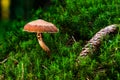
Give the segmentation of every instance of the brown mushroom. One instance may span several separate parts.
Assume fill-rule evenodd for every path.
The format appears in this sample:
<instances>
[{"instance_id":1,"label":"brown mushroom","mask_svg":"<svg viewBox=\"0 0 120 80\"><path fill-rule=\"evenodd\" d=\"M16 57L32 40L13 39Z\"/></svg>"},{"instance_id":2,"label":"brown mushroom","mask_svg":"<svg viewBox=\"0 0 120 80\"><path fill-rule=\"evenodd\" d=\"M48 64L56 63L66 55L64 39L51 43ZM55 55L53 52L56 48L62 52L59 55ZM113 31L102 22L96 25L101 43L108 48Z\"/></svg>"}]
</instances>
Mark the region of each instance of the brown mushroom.
<instances>
[{"instance_id":1,"label":"brown mushroom","mask_svg":"<svg viewBox=\"0 0 120 80\"><path fill-rule=\"evenodd\" d=\"M42 33L55 33L59 31L54 24L51 23L43 20L41 19L37 19L39 20L35 20L26 24L24 27L24 31L30 32L34 32L38 34L37 35L38 41L43 50L47 52L50 57L50 50L44 42L42 38Z\"/></svg>"}]
</instances>

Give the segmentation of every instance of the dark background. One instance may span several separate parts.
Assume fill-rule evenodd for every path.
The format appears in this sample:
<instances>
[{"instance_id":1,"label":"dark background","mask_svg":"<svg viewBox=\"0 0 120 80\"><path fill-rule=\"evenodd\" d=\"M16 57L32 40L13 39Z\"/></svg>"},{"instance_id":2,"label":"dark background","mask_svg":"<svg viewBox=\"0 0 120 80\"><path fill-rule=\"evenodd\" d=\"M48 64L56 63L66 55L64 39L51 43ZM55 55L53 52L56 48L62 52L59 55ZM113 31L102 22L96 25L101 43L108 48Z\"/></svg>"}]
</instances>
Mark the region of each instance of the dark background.
<instances>
[{"instance_id":1,"label":"dark background","mask_svg":"<svg viewBox=\"0 0 120 80\"><path fill-rule=\"evenodd\" d=\"M9 20L7 19L12 20L18 18L24 18L24 19L28 17L26 16L29 16L33 9L34 10L35 10L39 8L43 8L49 6L51 1L49 0L6 0L4 1L9 1L10 5L8 8L9 8L9 13L10 11L9 18L5 19L7 18L2 17L1 13L1 9L3 8L1 5L1 2L3 0L0 0L0 4L1 8L0 6L0 20Z\"/></svg>"}]
</instances>

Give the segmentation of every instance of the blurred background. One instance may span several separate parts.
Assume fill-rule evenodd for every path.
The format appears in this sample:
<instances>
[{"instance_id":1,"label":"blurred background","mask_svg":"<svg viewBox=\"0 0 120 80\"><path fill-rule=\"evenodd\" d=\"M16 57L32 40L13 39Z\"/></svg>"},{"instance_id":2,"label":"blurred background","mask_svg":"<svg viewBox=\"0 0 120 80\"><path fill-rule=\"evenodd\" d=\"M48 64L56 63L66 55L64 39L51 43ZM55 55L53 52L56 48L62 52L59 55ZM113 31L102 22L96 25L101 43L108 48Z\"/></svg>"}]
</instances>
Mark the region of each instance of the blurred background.
<instances>
[{"instance_id":1,"label":"blurred background","mask_svg":"<svg viewBox=\"0 0 120 80\"><path fill-rule=\"evenodd\" d=\"M5 34L5 32L9 25L6 24L8 24L12 21L14 20L18 21L16 20L22 20L20 19L25 20L26 20L30 18L30 16L32 13L33 12L39 8L44 8L44 6L46 6L50 4L50 0L0 0L0 39L2 39Z\"/></svg>"},{"instance_id":2,"label":"blurred background","mask_svg":"<svg viewBox=\"0 0 120 80\"><path fill-rule=\"evenodd\" d=\"M42 7L46 6L50 4L50 0L0 0L0 20L12 20L18 18L24 18L25 19L29 14L30 16L30 12L34 9L35 10L39 8L39 7L44 8Z\"/></svg>"}]
</instances>

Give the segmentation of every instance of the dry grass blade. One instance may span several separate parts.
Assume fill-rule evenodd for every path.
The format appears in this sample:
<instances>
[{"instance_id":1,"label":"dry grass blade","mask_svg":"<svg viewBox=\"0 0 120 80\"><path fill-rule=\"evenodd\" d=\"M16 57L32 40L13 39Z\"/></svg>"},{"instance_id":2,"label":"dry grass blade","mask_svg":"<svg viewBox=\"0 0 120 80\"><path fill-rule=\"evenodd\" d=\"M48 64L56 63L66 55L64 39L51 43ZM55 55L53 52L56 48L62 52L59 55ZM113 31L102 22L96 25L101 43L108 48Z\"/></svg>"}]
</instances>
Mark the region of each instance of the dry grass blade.
<instances>
[{"instance_id":1,"label":"dry grass blade","mask_svg":"<svg viewBox=\"0 0 120 80\"><path fill-rule=\"evenodd\" d=\"M8 59L9 58L5 58L4 60L0 62L0 64L1 64L5 63Z\"/></svg>"}]
</instances>

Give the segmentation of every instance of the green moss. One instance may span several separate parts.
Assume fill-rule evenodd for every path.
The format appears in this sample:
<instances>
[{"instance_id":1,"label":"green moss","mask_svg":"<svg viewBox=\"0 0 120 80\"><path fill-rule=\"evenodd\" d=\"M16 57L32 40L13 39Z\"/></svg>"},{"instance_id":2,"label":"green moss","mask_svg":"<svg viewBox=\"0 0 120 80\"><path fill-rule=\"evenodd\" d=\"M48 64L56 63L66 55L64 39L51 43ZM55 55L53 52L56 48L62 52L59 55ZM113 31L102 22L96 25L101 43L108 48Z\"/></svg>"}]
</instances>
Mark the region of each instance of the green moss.
<instances>
[{"instance_id":1,"label":"green moss","mask_svg":"<svg viewBox=\"0 0 120 80\"><path fill-rule=\"evenodd\" d=\"M75 0L66 0L64 1L52 0L50 6L42 9L42 8L38 9L35 13L34 11L32 16L29 21L20 20L22 21L15 20L17 21L11 21L10 24L5 25L9 26L6 30L4 39L0 41L0 61L5 60L3 59L8 58L7 61L2 64L0 64L0 79L1 77L7 80L14 80L18 79L19 80L23 79L34 80L83 80L87 79L94 80L106 80L113 79L115 80L120 78L120 73L119 69L120 63L120 46L119 48L120 41L119 43L120 39L119 29L118 28L118 33L110 38L109 37L104 41L99 49L96 53L95 55L89 56L80 59L81 63L77 66L75 64L76 59L86 42L87 41L98 31L103 27L104 27L111 24L119 24L119 21L120 15L119 7L120 1L113 1L105 0L107 1L94 0L90 1L90 0L85 1ZM51 50L51 56L52 57L48 58L46 53L42 50L38 43L36 36L36 34L32 33L28 33L23 31L23 26L24 28L25 23L38 18L41 18L47 21L49 21L55 24L59 29L59 33L52 34L44 33L43 36L45 42L49 47Z\"/></svg>"}]
</instances>

